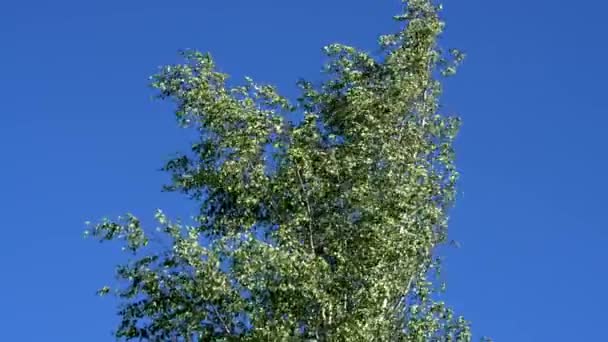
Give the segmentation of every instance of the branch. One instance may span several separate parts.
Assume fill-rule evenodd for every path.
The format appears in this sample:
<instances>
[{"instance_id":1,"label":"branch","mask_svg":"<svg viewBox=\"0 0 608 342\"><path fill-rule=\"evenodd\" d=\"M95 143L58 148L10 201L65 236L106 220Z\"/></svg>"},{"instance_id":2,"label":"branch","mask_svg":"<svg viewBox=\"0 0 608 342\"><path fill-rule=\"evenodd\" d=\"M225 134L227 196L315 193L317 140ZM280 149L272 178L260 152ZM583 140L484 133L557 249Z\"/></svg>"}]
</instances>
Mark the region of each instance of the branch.
<instances>
[{"instance_id":1,"label":"branch","mask_svg":"<svg viewBox=\"0 0 608 342\"><path fill-rule=\"evenodd\" d=\"M308 224L309 232L310 245L313 255L316 255L314 242L313 238L312 219L312 212L308 196L308 194L305 189L304 183L298 167L296 167L296 171L301 187L303 193L308 215L309 220Z\"/></svg>"},{"instance_id":2,"label":"branch","mask_svg":"<svg viewBox=\"0 0 608 342\"><path fill-rule=\"evenodd\" d=\"M226 322L215 306L213 306L213 311L214 309L215 314L218 318L222 324L224 329L227 334L231 334L230 328L228 326Z\"/></svg>"}]
</instances>

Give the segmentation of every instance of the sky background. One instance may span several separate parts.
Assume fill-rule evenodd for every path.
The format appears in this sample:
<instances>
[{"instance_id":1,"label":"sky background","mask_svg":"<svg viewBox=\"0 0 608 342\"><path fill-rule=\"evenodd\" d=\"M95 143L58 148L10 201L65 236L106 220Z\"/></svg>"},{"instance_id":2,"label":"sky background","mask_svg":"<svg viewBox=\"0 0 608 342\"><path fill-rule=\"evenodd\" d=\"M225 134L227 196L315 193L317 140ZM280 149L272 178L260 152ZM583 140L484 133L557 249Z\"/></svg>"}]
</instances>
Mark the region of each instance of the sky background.
<instances>
[{"instance_id":1,"label":"sky background","mask_svg":"<svg viewBox=\"0 0 608 342\"><path fill-rule=\"evenodd\" d=\"M192 207L179 196L159 192L167 176L157 170L170 155L186 146L187 136L176 127L170 105L152 100L147 78L161 65L178 62L177 49L192 48L211 52L221 68L238 80L247 74L258 81L276 84L283 93L294 98L296 78L318 79L322 58L320 47L338 41L373 51L377 35L396 28L390 17L399 10L399 0L310 0L306 1L252 0L145 1L5 0L0 3L0 306L0 341L111 341L116 319L113 299L95 297L95 289L113 280L113 267L125 256L116 249L83 239L84 221L131 212L148 220L158 206L173 217L190 215ZM462 245L446 253L447 302L472 322L477 336L490 335L497 341L603 341L608 288L606 210L607 127L606 84L608 70L605 66L608 3L600 0L580 0L573 2L514 0L508 1L460 0L445 2L446 46L462 48L469 56L458 76L446 82L445 109L463 116L464 123L457 145L458 166L462 174L457 203L452 215L450 236Z\"/></svg>"}]
</instances>

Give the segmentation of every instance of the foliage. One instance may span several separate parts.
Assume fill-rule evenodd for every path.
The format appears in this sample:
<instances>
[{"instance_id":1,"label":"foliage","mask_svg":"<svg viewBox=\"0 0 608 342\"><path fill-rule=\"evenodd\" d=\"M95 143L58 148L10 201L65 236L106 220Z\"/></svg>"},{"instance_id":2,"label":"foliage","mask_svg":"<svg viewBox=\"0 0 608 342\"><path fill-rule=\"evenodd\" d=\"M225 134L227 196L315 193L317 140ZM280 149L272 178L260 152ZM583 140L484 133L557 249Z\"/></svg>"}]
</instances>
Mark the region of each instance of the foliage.
<instances>
[{"instance_id":1,"label":"foliage","mask_svg":"<svg viewBox=\"0 0 608 342\"><path fill-rule=\"evenodd\" d=\"M160 210L156 216L160 230L166 234L170 247L152 248L139 220L131 215L117 221L104 220L89 231L101 240L123 239L134 257L116 270L121 285L114 291L121 300L120 323L115 335L123 340L185 341L470 341L469 324L432 296L436 288L428 277L435 266L433 249L446 240L447 212L453 201L457 175L453 163L452 143L459 124L458 118L439 115L440 76L452 74L464 56L454 49L445 54L436 44L443 28L438 6L429 0L412 0L405 4L403 13L395 17L403 29L379 39L381 53L373 56L349 46L334 44L325 48L328 59L324 81L318 85L300 80L301 96L293 105L272 86L258 84L248 78L243 86L228 87L226 74L218 72L210 55L185 51L185 63L166 67L152 79L160 98L175 101L178 123L199 133L190 151L169 161L164 168L172 175L172 183L165 189L185 193L201 205L194 225L173 224ZM295 112L303 119L292 123L285 118ZM100 293L113 292L105 286Z\"/></svg>"}]
</instances>

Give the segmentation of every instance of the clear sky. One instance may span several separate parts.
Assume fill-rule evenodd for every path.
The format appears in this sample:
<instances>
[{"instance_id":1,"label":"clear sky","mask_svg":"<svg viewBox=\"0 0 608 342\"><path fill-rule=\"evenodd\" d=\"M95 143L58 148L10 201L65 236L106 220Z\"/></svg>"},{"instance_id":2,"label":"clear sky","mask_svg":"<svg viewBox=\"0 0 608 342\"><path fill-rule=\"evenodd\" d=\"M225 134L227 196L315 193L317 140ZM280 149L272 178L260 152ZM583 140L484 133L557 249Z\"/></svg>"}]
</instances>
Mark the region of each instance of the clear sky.
<instances>
[{"instance_id":1,"label":"clear sky","mask_svg":"<svg viewBox=\"0 0 608 342\"><path fill-rule=\"evenodd\" d=\"M130 212L148 219L159 206L171 216L188 215L190 206L178 196L159 192L167 176L157 170L170 154L185 146L186 137L174 124L170 105L152 101L147 79L160 65L177 62L176 50L190 47L212 52L221 68L238 79L247 74L262 82L276 83L288 96L295 96L294 81L300 76L315 80L321 65L321 46L337 41L373 50L377 35L394 29L391 17L398 10L399 0L319 0L297 1L259 0L217 0L145 1L5 0L0 6L0 255L0 341L109 341L116 322L114 300L94 296L95 289L113 279L113 267L123 256L115 249L82 239L83 221ZM462 174L458 199L451 223L451 237L461 242L461 248L447 251L448 303L473 322L476 334L493 336L498 341L605 341L604 325L608 298L606 199L607 138L608 112L606 102L607 2L599 0L564 2L545 0L446 0L446 46L462 48L469 56L460 73L446 84L445 108L462 116L465 122L457 144L458 164Z\"/></svg>"}]
</instances>

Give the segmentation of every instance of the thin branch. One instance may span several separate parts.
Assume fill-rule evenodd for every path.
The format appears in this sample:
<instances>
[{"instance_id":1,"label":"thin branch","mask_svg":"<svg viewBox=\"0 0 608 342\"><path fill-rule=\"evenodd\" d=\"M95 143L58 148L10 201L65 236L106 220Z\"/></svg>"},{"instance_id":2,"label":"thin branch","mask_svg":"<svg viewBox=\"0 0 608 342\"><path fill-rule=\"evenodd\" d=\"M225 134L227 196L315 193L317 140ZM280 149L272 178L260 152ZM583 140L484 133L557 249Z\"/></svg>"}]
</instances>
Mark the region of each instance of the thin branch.
<instances>
[{"instance_id":1,"label":"thin branch","mask_svg":"<svg viewBox=\"0 0 608 342\"><path fill-rule=\"evenodd\" d=\"M298 167L296 167L296 172L299 179L305 202L307 208L307 212L309 220L308 219L309 237L311 250L313 255L316 255L315 248L314 239L313 239L312 216L312 212L308 196L308 194L305 189L304 183Z\"/></svg>"},{"instance_id":2,"label":"thin branch","mask_svg":"<svg viewBox=\"0 0 608 342\"><path fill-rule=\"evenodd\" d=\"M216 315L222 324L226 333L229 334L231 333L230 329L227 324L225 320L223 318L221 314L220 314L215 306L213 306L213 309Z\"/></svg>"}]
</instances>

